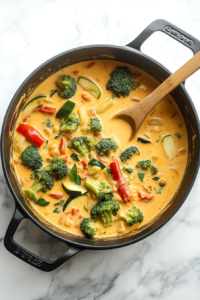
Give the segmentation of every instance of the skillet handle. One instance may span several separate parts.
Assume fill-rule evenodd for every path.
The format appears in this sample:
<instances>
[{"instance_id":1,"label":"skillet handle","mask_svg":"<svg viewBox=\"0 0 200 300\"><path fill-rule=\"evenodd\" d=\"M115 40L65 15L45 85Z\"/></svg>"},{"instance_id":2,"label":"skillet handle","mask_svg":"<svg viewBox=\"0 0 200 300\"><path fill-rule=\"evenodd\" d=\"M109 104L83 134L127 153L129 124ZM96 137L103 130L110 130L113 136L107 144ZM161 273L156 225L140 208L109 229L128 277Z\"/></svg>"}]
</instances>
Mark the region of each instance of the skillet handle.
<instances>
[{"instance_id":1,"label":"skillet handle","mask_svg":"<svg viewBox=\"0 0 200 300\"><path fill-rule=\"evenodd\" d=\"M162 19L158 19L153 22L142 31L137 38L127 45L128 46L137 50L141 51L141 47L145 40L147 40L151 35L153 33L157 31L160 31L168 35L184 45L185 46L189 48L195 54L200 51L200 41L194 37L178 27L167 21Z\"/></svg>"},{"instance_id":2,"label":"skillet handle","mask_svg":"<svg viewBox=\"0 0 200 300\"><path fill-rule=\"evenodd\" d=\"M78 248L70 245L68 251L65 253L55 261L53 262L49 262L39 257L28 251L16 243L13 239L13 237L20 223L25 217L19 209L20 208L16 207L13 217L9 225L5 236L4 243L5 246L7 250L25 262L43 271L48 272L54 270L74 255L83 250L80 248Z\"/></svg>"}]
</instances>

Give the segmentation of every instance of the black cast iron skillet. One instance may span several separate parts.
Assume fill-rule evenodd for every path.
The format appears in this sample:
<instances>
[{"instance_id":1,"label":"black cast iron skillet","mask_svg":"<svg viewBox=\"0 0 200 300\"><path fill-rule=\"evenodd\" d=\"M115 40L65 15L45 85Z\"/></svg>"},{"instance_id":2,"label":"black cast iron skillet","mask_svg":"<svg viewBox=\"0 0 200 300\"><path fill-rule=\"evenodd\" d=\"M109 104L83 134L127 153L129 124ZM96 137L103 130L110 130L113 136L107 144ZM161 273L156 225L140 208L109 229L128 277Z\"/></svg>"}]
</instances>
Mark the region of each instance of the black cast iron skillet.
<instances>
[{"instance_id":1,"label":"black cast iron skillet","mask_svg":"<svg viewBox=\"0 0 200 300\"><path fill-rule=\"evenodd\" d=\"M161 31L175 39L196 53L200 50L200 43L197 39L170 23L164 20L156 20L147 27L136 39L126 46L98 45L81 47L67 51L54 57L43 64L32 73L22 84L17 91L12 100L6 113L3 125L1 139L1 155L3 168L6 180L12 194L16 203L16 210L7 230L4 242L8 251L24 261L43 271L50 271L55 269L75 254L84 249L111 249L126 246L137 242L145 238L163 226L176 213L183 203L188 195L194 183L199 167L199 138L200 130L198 117L194 106L183 84L177 87L171 94L178 105L182 113L186 123L189 141L189 154L187 167L180 187L169 206L155 218L154 222L138 231L118 237L102 239L90 239L59 230L46 221L39 218L30 208L24 196L21 192L14 175L11 171L10 166L10 154L8 150L12 145L12 139L9 138L9 131L13 132L17 118L27 98L38 85L52 74L69 65L83 61L99 59L112 59L133 65L143 70L160 82L164 81L171 73L163 66L151 58L140 52L140 48L144 41L153 33L157 31ZM69 250L62 256L52 263L44 260L24 249L12 239L20 222L25 218L29 218L38 226L46 232L69 245ZM20 99L23 94L27 96L20 105L18 112L16 109Z\"/></svg>"}]
</instances>

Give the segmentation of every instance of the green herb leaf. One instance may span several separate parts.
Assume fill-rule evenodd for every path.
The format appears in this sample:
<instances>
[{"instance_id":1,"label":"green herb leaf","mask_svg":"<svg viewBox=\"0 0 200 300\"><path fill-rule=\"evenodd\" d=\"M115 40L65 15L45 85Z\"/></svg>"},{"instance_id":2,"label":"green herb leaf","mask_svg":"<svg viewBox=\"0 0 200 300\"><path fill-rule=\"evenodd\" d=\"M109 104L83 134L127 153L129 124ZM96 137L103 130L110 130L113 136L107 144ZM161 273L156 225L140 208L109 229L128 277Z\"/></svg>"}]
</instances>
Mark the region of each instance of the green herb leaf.
<instances>
[{"instance_id":1,"label":"green herb leaf","mask_svg":"<svg viewBox=\"0 0 200 300\"><path fill-rule=\"evenodd\" d=\"M50 93L50 97L51 97L56 93L57 93L58 90L51 90Z\"/></svg>"},{"instance_id":2,"label":"green herb leaf","mask_svg":"<svg viewBox=\"0 0 200 300\"><path fill-rule=\"evenodd\" d=\"M132 173L133 171L133 167L131 166L125 166L124 168L128 173Z\"/></svg>"},{"instance_id":3,"label":"green herb leaf","mask_svg":"<svg viewBox=\"0 0 200 300\"><path fill-rule=\"evenodd\" d=\"M48 206L50 202L47 202L45 199L41 198L37 200L37 204L40 206L44 206L42 207Z\"/></svg>"},{"instance_id":4,"label":"green herb leaf","mask_svg":"<svg viewBox=\"0 0 200 300\"><path fill-rule=\"evenodd\" d=\"M157 181L161 178L157 177L154 177L152 179L155 181Z\"/></svg>"},{"instance_id":5,"label":"green herb leaf","mask_svg":"<svg viewBox=\"0 0 200 300\"><path fill-rule=\"evenodd\" d=\"M102 169L104 169L106 166L98 160L94 158L88 163L88 165L93 166L97 166L101 168Z\"/></svg>"},{"instance_id":6,"label":"green herb leaf","mask_svg":"<svg viewBox=\"0 0 200 300\"><path fill-rule=\"evenodd\" d=\"M70 196L66 201L63 207L63 212L64 212L67 206L73 199L77 198L78 197Z\"/></svg>"},{"instance_id":7,"label":"green herb leaf","mask_svg":"<svg viewBox=\"0 0 200 300\"><path fill-rule=\"evenodd\" d=\"M69 176L72 182L76 182L75 181L77 177L77 168L76 164L74 164L69 174Z\"/></svg>"},{"instance_id":8,"label":"green herb leaf","mask_svg":"<svg viewBox=\"0 0 200 300\"><path fill-rule=\"evenodd\" d=\"M59 214L60 213L60 209L58 207L52 212Z\"/></svg>"},{"instance_id":9,"label":"green herb leaf","mask_svg":"<svg viewBox=\"0 0 200 300\"><path fill-rule=\"evenodd\" d=\"M54 204L54 206L63 206L65 201L64 200L60 200L60 201Z\"/></svg>"},{"instance_id":10,"label":"green herb leaf","mask_svg":"<svg viewBox=\"0 0 200 300\"><path fill-rule=\"evenodd\" d=\"M106 169L106 171L110 177L111 174L111 169Z\"/></svg>"},{"instance_id":11,"label":"green herb leaf","mask_svg":"<svg viewBox=\"0 0 200 300\"><path fill-rule=\"evenodd\" d=\"M43 122L41 123L43 124L50 128L52 128L54 126L49 118L47 119Z\"/></svg>"},{"instance_id":12,"label":"green herb leaf","mask_svg":"<svg viewBox=\"0 0 200 300\"><path fill-rule=\"evenodd\" d=\"M105 232L102 233L105 234L106 234L106 230Z\"/></svg>"},{"instance_id":13,"label":"green herb leaf","mask_svg":"<svg viewBox=\"0 0 200 300\"><path fill-rule=\"evenodd\" d=\"M157 190L156 189L155 187L154 189L156 193L157 194L161 194L162 193L162 189L164 188L161 188Z\"/></svg>"},{"instance_id":14,"label":"green herb leaf","mask_svg":"<svg viewBox=\"0 0 200 300\"><path fill-rule=\"evenodd\" d=\"M73 153L73 155L72 153L70 157L75 161L80 161L77 155L78 154Z\"/></svg>"},{"instance_id":15,"label":"green herb leaf","mask_svg":"<svg viewBox=\"0 0 200 300\"><path fill-rule=\"evenodd\" d=\"M77 176L74 182L76 183L74 184L81 185L81 178L78 174Z\"/></svg>"},{"instance_id":16,"label":"green herb leaf","mask_svg":"<svg viewBox=\"0 0 200 300\"><path fill-rule=\"evenodd\" d=\"M54 139L57 139L63 132L62 130L57 136L56 135Z\"/></svg>"},{"instance_id":17,"label":"green herb leaf","mask_svg":"<svg viewBox=\"0 0 200 300\"><path fill-rule=\"evenodd\" d=\"M142 183L143 181L145 176L145 172L138 172L138 178L139 178Z\"/></svg>"},{"instance_id":18,"label":"green herb leaf","mask_svg":"<svg viewBox=\"0 0 200 300\"><path fill-rule=\"evenodd\" d=\"M43 149L46 149L48 144L48 140L46 140L46 143Z\"/></svg>"},{"instance_id":19,"label":"green herb leaf","mask_svg":"<svg viewBox=\"0 0 200 300\"><path fill-rule=\"evenodd\" d=\"M84 209L87 213L88 211L88 210L85 206L84 204Z\"/></svg>"},{"instance_id":20,"label":"green herb leaf","mask_svg":"<svg viewBox=\"0 0 200 300\"><path fill-rule=\"evenodd\" d=\"M42 105L37 106L37 108L40 108L44 105L40 104Z\"/></svg>"}]
</instances>

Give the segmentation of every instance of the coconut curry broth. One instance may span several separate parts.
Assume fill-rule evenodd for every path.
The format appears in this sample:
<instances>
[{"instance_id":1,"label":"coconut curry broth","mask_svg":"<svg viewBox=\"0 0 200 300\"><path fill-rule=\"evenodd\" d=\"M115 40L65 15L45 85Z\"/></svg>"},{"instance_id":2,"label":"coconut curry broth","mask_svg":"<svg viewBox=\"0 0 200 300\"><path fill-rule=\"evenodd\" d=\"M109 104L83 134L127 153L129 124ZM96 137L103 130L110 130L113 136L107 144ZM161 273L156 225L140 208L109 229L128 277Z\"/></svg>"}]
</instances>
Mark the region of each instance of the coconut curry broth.
<instances>
[{"instance_id":1,"label":"coconut curry broth","mask_svg":"<svg viewBox=\"0 0 200 300\"><path fill-rule=\"evenodd\" d=\"M95 236L108 236L126 233L142 226L161 212L176 192L181 182L186 165L188 152L188 141L185 123L180 110L170 95L166 96L153 110L147 117L136 136L129 142L131 131L130 125L122 120L111 120L112 115L117 111L137 104L138 99L142 100L158 86L158 82L146 73L132 66L127 65L136 76L135 81L140 84L136 89L131 91L130 95L125 98L116 96L112 105L102 113L97 115L100 119L103 126L103 137L110 137L114 134L119 141L117 150L109 157L104 156L102 161L108 169L115 156L118 158L121 168L128 166L133 166L133 173L123 172L132 195L132 201L125 204L114 187L114 198L120 205L120 209L114 218L114 222L112 226L105 228L101 222L97 221L99 227ZM67 100L62 98L56 93L50 98L50 91L58 89L55 82L58 76L63 74L70 75L77 80L81 76L89 78L101 88L101 95L98 100L89 92L79 85L75 94L71 99L76 102L73 112L77 113L79 107L85 107L87 114L87 125L90 119L91 108L98 110L101 104L113 94L111 90L105 88L111 73L116 67L126 65L119 62L104 60L100 60L88 68L90 62L83 62L72 65L56 73L43 82L30 97L29 101L39 95L47 95L52 103L41 102L45 105L55 107L57 112ZM51 222L60 227L71 232L82 235L80 224L84 217L90 217L90 209L99 201L91 191L78 203L73 206L80 210L72 214L72 207L66 210L63 216L63 207L55 204L61 201L50 197L49 193L63 193L61 200L66 200L69 196L62 187L62 182L71 182L68 175L66 179L54 181L54 186L51 191L37 193L37 198L43 197L50 204L44 207L36 205L30 200L37 210ZM63 158L67 156L68 160L67 164L69 172L74 164L77 164L78 174L82 177L81 186L85 186L85 176L89 170L84 171L83 163L72 160L70 156L74 151L66 147L66 153L62 155L51 149L53 143L59 146L62 137L68 145L71 135L62 135L56 139L56 129L60 124L59 119L55 118L55 114L34 111L30 113L22 112L19 117L17 127L23 123L27 124L39 130L48 143L45 148L45 141L38 151L42 157L44 166L49 164L48 159L52 159L54 155ZM32 143L26 138L19 148L17 142L21 136L20 132L15 132L12 164L15 170L22 188L29 188L35 182L31 177L32 170L22 165L19 156L24 149ZM134 205L140 208L144 217L143 221L128 227L123 219L118 216L121 210L127 211ZM136 167L137 161L150 159L153 165L158 168L157 174L153 176L150 167L144 172L145 176L142 182L137 172L142 173L141 169ZM170 134L173 139L177 150L173 158L169 159L166 154L163 147L163 137ZM132 145L137 146L141 155L136 154L124 164L119 158L120 153ZM96 175L98 181L104 181L113 188L113 181L109 181L104 169ZM140 199L138 190L148 195L153 194L154 196L152 200ZM138 136L146 137L152 143L144 143L138 142ZM73 133L73 137L83 135L81 124L80 124L78 130ZM54 126L50 128L44 124L49 118ZM83 100L82 93L90 97L90 101ZM160 187L160 180L166 180L166 186ZM91 132L88 136L94 136ZM97 154L93 152L92 157ZM89 161L91 156L87 156ZM156 182L155 177L159 178ZM80 160L84 159L79 156Z\"/></svg>"}]
</instances>

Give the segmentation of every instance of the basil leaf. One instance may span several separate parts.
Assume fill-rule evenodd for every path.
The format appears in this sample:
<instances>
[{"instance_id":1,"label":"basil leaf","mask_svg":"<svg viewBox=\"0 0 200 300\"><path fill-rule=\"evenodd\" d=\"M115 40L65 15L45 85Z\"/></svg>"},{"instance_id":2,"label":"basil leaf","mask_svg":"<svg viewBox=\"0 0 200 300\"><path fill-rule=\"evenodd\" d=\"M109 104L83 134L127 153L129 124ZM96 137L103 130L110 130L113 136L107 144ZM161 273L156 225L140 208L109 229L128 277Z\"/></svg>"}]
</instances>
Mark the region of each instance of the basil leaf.
<instances>
[{"instance_id":1,"label":"basil leaf","mask_svg":"<svg viewBox=\"0 0 200 300\"><path fill-rule=\"evenodd\" d=\"M141 182L143 182L145 174L145 172L138 172L138 178L139 178Z\"/></svg>"},{"instance_id":2,"label":"basil leaf","mask_svg":"<svg viewBox=\"0 0 200 300\"><path fill-rule=\"evenodd\" d=\"M56 93L57 93L58 90L51 90L50 93L50 97L51 97Z\"/></svg>"},{"instance_id":3,"label":"basil leaf","mask_svg":"<svg viewBox=\"0 0 200 300\"><path fill-rule=\"evenodd\" d=\"M60 201L54 204L54 206L63 206L65 201L63 200Z\"/></svg>"},{"instance_id":4,"label":"basil leaf","mask_svg":"<svg viewBox=\"0 0 200 300\"><path fill-rule=\"evenodd\" d=\"M48 140L47 140L45 145L43 149L43 150L47 148L48 142Z\"/></svg>"},{"instance_id":5,"label":"basil leaf","mask_svg":"<svg viewBox=\"0 0 200 300\"><path fill-rule=\"evenodd\" d=\"M53 138L56 139L64 132L62 130L58 135Z\"/></svg>"},{"instance_id":6,"label":"basil leaf","mask_svg":"<svg viewBox=\"0 0 200 300\"><path fill-rule=\"evenodd\" d=\"M80 161L77 155L78 154L73 153L73 155L72 153L70 157L75 161Z\"/></svg>"},{"instance_id":7,"label":"basil leaf","mask_svg":"<svg viewBox=\"0 0 200 300\"><path fill-rule=\"evenodd\" d=\"M125 166L124 168L128 173L132 173L133 171L133 167L131 166L127 167L129 166Z\"/></svg>"},{"instance_id":8,"label":"basil leaf","mask_svg":"<svg viewBox=\"0 0 200 300\"><path fill-rule=\"evenodd\" d=\"M106 169L107 172L110 177L111 174L111 169Z\"/></svg>"},{"instance_id":9,"label":"basil leaf","mask_svg":"<svg viewBox=\"0 0 200 300\"><path fill-rule=\"evenodd\" d=\"M69 174L69 176L72 182L76 182L75 181L77 177L77 169L76 164L74 164Z\"/></svg>"},{"instance_id":10,"label":"basil leaf","mask_svg":"<svg viewBox=\"0 0 200 300\"><path fill-rule=\"evenodd\" d=\"M52 212L59 214L60 213L60 209L58 207Z\"/></svg>"},{"instance_id":11,"label":"basil leaf","mask_svg":"<svg viewBox=\"0 0 200 300\"><path fill-rule=\"evenodd\" d=\"M74 182L76 183L74 184L81 185L81 178L78 174L77 176Z\"/></svg>"},{"instance_id":12,"label":"basil leaf","mask_svg":"<svg viewBox=\"0 0 200 300\"><path fill-rule=\"evenodd\" d=\"M154 189L156 192L156 194L161 194L162 192L162 188L158 189L157 191L155 187Z\"/></svg>"},{"instance_id":13,"label":"basil leaf","mask_svg":"<svg viewBox=\"0 0 200 300\"><path fill-rule=\"evenodd\" d=\"M155 181L157 181L161 178L157 177L154 177L152 179Z\"/></svg>"},{"instance_id":14,"label":"basil leaf","mask_svg":"<svg viewBox=\"0 0 200 300\"><path fill-rule=\"evenodd\" d=\"M41 123L43 124L50 128L52 128L54 126L49 118L47 119L43 122Z\"/></svg>"},{"instance_id":15,"label":"basil leaf","mask_svg":"<svg viewBox=\"0 0 200 300\"><path fill-rule=\"evenodd\" d=\"M47 202L45 199L41 198L37 201L37 204L40 206L44 206L42 207L48 206L50 202Z\"/></svg>"},{"instance_id":16,"label":"basil leaf","mask_svg":"<svg viewBox=\"0 0 200 300\"><path fill-rule=\"evenodd\" d=\"M88 165L93 166L97 166L101 168L102 169L104 169L106 166L98 160L94 158L88 163Z\"/></svg>"},{"instance_id":17,"label":"basil leaf","mask_svg":"<svg viewBox=\"0 0 200 300\"><path fill-rule=\"evenodd\" d=\"M87 213L88 211L88 210L85 206L84 204L84 209Z\"/></svg>"},{"instance_id":18,"label":"basil leaf","mask_svg":"<svg viewBox=\"0 0 200 300\"><path fill-rule=\"evenodd\" d=\"M63 207L63 212L64 212L67 206L73 199L77 198L78 197L70 196L66 201Z\"/></svg>"}]
</instances>

